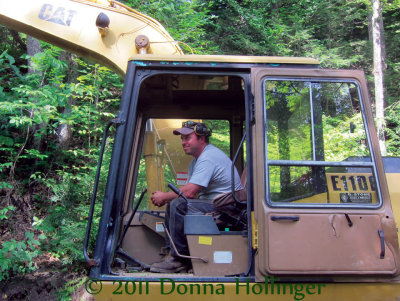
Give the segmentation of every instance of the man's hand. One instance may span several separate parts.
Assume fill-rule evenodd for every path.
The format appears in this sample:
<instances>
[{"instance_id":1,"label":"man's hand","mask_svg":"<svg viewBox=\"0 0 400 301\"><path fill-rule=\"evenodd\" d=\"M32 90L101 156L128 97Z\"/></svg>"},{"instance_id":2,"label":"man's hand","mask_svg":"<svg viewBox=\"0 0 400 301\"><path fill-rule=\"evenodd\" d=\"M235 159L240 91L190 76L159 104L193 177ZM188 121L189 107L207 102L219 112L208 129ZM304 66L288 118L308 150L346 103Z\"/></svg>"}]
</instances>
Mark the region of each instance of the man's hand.
<instances>
[{"instance_id":1,"label":"man's hand","mask_svg":"<svg viewBox=\"0 0 400 301\"><path fill-rule=\"evenodd\" d=\"M173 199L178 197L178 195L172 191L168 192L154 191L152 193L151 200L154 205L160 207L173 200ZM195 198L198 193L202 187L196 184L188 183L181 188L181 192L188 198Z\"/></svg>"},{"instance_id":2,"label":"man's hand","mask_svg":"<svg viewBox=\"0 0 400 301\"><path fill-rule=\"evenodd\" d=\"M154 205L160 207L164 205L167 201L166 195L167 193L159 191L153 191L152 193L151 200Z\"/></svg>"}]
</instances>

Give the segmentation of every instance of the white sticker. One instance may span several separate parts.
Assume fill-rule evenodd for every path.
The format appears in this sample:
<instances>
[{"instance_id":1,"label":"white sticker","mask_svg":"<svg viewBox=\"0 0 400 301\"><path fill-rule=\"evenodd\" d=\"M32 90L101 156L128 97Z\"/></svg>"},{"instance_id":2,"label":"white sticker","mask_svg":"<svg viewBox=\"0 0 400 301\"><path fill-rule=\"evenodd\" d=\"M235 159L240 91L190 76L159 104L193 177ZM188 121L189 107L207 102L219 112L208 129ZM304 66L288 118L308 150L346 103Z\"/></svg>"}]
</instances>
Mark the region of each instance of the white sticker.
<instances>
[{"instance_id":1,"label":"white sticker","mask_svg":"<svg viewBox=\"0 0 400 301\"><path fill-rule=\"evenodd\" d=\"M232 263L233 259L232 252L230 251L215 251L214 254L214 263L221 263L228 264Z\"/></svg>"},{"instance_id":2,"label":"white sticker","mask_svg":"<svg viewBox=\"0 0 400 301\"><path fill-rule=\"evenodd\" d=\"M156 222L156 232L165 232L164 229L162 222Z\"/></svg>"},{"instance_id":3,"label":"white sticker","mask_svg":"<svg viewBox=\"0 0 400 301\"><path fill-rule=\"evenodd\" d=\"M176 183L178 186L182 186L187 184L188 183L188 179L189 177L188 172L177 172L177 176Z\"/></svg>"}]
</instances>

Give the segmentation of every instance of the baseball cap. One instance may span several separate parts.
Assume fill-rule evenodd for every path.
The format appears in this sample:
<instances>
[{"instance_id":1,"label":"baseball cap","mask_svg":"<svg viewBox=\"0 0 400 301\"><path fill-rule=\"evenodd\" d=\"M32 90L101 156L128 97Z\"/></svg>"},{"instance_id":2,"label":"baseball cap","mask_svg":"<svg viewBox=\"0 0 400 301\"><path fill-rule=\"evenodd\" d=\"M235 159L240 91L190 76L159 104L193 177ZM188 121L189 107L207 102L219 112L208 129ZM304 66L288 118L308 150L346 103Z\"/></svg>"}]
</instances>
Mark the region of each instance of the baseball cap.
<instances>
[{"instance_id":1,"label":"baseball cap","mask_svg":"<svg viewBox=\"0 0 400 301\"><path fill-rule=\"evenodd\" d=\"M173 131L173 134L176 135L188 135L194 132L194 129L198 122L190 121L185 121L183 122L182 123L182 127Z\"/></svg>"}]
</instances>

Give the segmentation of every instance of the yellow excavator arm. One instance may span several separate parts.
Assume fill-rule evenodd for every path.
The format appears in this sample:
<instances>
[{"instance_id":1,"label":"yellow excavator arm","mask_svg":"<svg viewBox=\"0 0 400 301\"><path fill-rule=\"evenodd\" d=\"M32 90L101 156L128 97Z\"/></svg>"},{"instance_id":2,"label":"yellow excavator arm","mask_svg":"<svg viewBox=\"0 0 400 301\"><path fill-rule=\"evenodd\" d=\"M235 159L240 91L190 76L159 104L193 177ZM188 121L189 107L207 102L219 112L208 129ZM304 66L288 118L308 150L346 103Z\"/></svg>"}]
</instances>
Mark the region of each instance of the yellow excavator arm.
<instances>
[{"instance_id":1,"label":"yellow excavator arm","mask_svg":"<svg viewBox=\"0 0 400 301\"><path fill-rule=\"evenodd\" d=\"M139 53L147 53L167 55L178 54L184 54L179 46L159 22L119 2L103 0L31 0L0 0L0 23L16 30L30 35L92 60L108 67L123 76L125 75L128 60L133 55Z\"/></svg>"}]
</instances>

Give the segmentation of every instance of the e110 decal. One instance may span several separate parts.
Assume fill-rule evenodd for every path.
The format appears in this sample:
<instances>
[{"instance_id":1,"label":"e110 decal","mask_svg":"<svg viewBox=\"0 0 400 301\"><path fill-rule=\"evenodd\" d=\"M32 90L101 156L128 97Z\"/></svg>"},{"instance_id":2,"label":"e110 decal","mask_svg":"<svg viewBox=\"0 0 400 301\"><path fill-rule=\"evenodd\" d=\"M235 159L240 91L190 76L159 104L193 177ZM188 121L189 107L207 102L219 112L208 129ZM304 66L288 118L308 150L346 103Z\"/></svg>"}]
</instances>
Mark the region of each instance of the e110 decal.
<instances>
[{"instance_id":1,"label":"e110 decal","mask_svg":"<svg viewBox=\"0 0 400 301\"><path fill-rule=\"evenodd\" d=\"M328 198L330 203L364 203L369 204L377 202L376 189L376 182L374 177L372 174L360 173L327 173L326 176L327 180L328 192Z\"/></svg>"},{"instance_id":2,"label":"e110 decal","mask_svg":"<svg viewBox=\"0 0 400 301\"><path fill-rule=\"evenodd\" d=\"M361 175L357 176L351 175L345 175L341 176L337 175L331 175L331 178L333 190L338 191L343 191L341 190L348 191L375 191L376 189L375 181L372 175L368 176ZM340 183L342 187L339 186Z\"/></svg>"}]
</instances>

